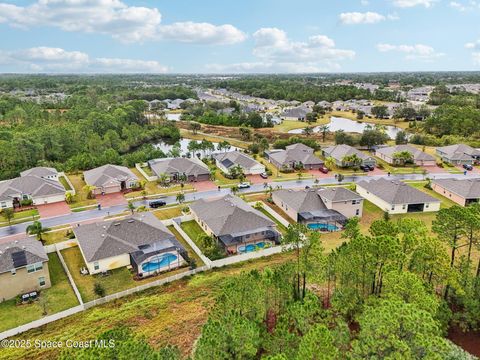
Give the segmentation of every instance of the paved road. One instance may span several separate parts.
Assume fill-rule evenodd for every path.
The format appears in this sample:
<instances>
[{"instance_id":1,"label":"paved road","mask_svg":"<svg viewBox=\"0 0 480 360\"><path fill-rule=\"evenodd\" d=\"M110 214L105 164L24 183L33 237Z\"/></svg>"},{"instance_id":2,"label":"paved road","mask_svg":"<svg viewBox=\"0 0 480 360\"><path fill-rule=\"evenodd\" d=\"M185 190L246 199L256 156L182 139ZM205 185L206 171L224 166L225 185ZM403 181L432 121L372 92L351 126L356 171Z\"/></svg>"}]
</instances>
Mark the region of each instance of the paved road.
<instances>
[{"instance_id":1,"label":"paved road","mask_svg":"<svg viewBox=\"0 0 480 360\"><path fill-rule=\"evenodd\" d=\"M83 222L90 221L99 220L106 216L118 214L126 210L126 205L118 205L106 208L82 211L41 220L43 226L47 227L51 227L70 224L75 225ZM212 190L185 194L185 201L191 201L230 193L230 188L224 188L220 190ZM283 181L273 181L268 183L274 187L279 186L283 188L296 188L314 185L314 178L310 179ZM24 234L27 226L33 222L26 222L8 227L4 227L0 228L0 238L18 234ZM470 174L465 175L461 174L439 173L427 175L431 178L475 178L480 177L480 174ZM387 175L373 175L368 177L362 176L346 176L342 182L357 182L361 180L365 180L378 179ZM393 175L389 176L390 179L401 180L424 180L424 176L420 174L408 174L404 175ZM242 189L239 193L254 192L261 192L265 189L263 184L254 184L248 189ZM332 176L327 178L319 178L318 185L337 184L337 180ZM176 202L176 196L169 196L162 199L168 204L172 204ZM147 205L147 201L142 200L135 202L135 206Z\"/></svg>"}]
</instances>

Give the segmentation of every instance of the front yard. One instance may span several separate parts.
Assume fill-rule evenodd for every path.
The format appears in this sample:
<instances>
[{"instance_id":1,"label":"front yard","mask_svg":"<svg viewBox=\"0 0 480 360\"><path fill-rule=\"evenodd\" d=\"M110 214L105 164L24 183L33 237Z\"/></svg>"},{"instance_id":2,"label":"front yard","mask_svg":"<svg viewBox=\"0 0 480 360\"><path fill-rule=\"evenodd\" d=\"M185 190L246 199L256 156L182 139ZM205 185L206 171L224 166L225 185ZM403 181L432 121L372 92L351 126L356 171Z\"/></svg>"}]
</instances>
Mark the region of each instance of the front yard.
<instances>
[{"instance_id":1,"label":"front yard","mask_svg":"<svg viewBox=\"0 0 480 360\"><path fill-rule=\"evenodd\" d=\"M72 228L70 227L66 229L55 231L51 231L42 235L42 239L44 240L44 245L48 245L57 243L69 240L68 234L72 232Z\"/></svg>"},{"instance_id":2,"label":"front yard","mask_svg":"<svg viewBox=\"0 0 480 360\"><path fill-rule=\"evenodd\" d=\"M76 194L73 198L73 203L69 204L70 208L74 209L78 208L97 204L97 201L94 199L88 199L88 193L84 189L86 183L82 178L82 174L69 174L68 176L71 182L75 189Z\"/></svg>"},{"instance_id":3,"label":"front yard","mask_svg":"<svg viewBox=\"0 0 480 360\"><path fill-rule=\"evenodd\" d=\"M16 305L16 299L10 300L0 303L0 332L44 317L43 310L44 303L46 308L46 315L50 315L78 305L78 301L69 282L65 272L56 253L48 253L49 261L49 270L52 287L41 291L39 300L23 305Z\"/></svg>"},{"instance_id":4,"label":"front yard","mask_svg":"<svg viewBox=\"0 0 480 360\"><path fill-rule=\"evenodd\" d=\"M14 213L14 216L11 222L12 225L24 222L31 221L35 220L39 218L39 214L37 209L27 209L29 210L18 211ZM0 227L9 226L9 224L6 220L2 215L1 210L0 213Z\"/></svg>"}]
</instances>

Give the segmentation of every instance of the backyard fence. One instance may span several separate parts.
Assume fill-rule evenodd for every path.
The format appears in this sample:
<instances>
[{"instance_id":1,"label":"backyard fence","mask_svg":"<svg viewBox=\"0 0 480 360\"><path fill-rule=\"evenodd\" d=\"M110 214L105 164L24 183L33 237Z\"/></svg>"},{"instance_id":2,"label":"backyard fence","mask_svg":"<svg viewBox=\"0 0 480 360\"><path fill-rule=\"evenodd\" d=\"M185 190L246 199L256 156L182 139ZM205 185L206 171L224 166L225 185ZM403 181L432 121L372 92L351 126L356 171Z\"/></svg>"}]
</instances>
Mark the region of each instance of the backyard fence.
<instances>
[{"instance_id":1,"label":"backyard fence","mask_svg":"<svg viewBox=\"0 0 480 360\"><path fill-rule=\"evenodd\" d=\"M261 201L262 207L263 209L277 220L279 223L287 228L289 227L290 223L284 218L270 207L269 205L262 202ZM253 207L255 207L256 202L252 202L249 204Z\"/></svg>"}]
</instances>

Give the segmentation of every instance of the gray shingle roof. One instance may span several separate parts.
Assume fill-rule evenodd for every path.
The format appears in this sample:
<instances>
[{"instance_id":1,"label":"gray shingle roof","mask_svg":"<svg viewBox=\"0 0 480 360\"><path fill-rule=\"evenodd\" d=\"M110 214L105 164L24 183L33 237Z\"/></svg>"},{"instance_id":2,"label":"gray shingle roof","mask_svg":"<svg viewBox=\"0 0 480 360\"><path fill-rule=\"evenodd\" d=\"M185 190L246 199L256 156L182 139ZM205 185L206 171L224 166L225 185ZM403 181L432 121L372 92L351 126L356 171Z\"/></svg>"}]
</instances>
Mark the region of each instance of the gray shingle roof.
<instances>
[{"instance_id":1,"label":"gray shingle roof","mask_svg":"<svg viewBox=\"0 0 480 360\"><path fill-rule=\"evenodd\" d=\"M270 158L274 159L274 160L283 165L292 163L293 162L300 162L305 165L310 165L323 164L323 161L313 154L314 150L311 148L302 144L292 144L294 145L287 146L285 150L271 151L266 152Z\"/></svg>"},{"instance_id":2,"label":"gray shingle roof","mask_svg":"<svg viewBox=\"0 0 480 360\"><path fill-rule=\"evenodd\" d=\"M406 151L410 152L413 155L414 161L434 161L436 158L410 145L394 145L396 146L385 147L376 149L376 152L387 156L392 158L394 153Z\"/></svg>"},{"instance_id":3,"label":"gray shingle roof","mask_svg":"<svg viewBox=\"0 0 480 360\"><path fill-rule=\"evenodd\" d=\"M345 144L341 144L341 145L332 146L328 147L322 149L326 156L330 156L339 161L342 161L343 157L351 155L356 154L360 159L365 160L372 158L368 156L362 152L355 148L351 146Z\"/></svg>"},{"instance_id":4,"label":"gray shingle roof","mask_svg":"<svg viewBox=\"0 0 480 360\"><path fill-rule=\"evenodd\" d=\"M252 167L260 164L252 158L245 154L241 152L237 151L230 151L232 152L227 152L214 155L214 158L224 165L227 168L238 165L244 169L249 169Z\"/></svg>"},{"instance_id":5,"label":"gray shingle roof","mask_svg":"<svg viewBox=\"0 0 480 360\"><path fill-rule=\"evenodd\" d=\"M200 160L196 158L188 159L190 158L166 158L164 159L160 159L150 160L149 164L153 172L158 176L161 174L184 174L190 176L209 175L210 173L208 166L206 165Z\"/></svg>"},{"instance_id":6,"label":"gray shingle roof","mask_svg":"<svg viewBox=\"0 0 480 360\"><path fill-rule=\"evenodd\" d=\"M457 144L453 145L442 147L437 148L437 152L441 153L449 159L452 160L470 160L474 156L480 156L480 150L471 147L471 146L463 144Z\"/></svg>"},{"instance_id":7,"label":"gray shingle roof","mask_svg":"<svg viewBox=\"0 0 480 360\"><path fill-rule=\"evenodd\" d=\"M231 195L224 195L226 196L198 200L190 206L191 210L196 213L201 220L206 223L216 236L231 235L253 232L258 229L275 227L275 223L266 216L257 210L253 208L241 199Z\"/></svg>"},{"instance_id":8,"label":"gray shingle roof","mask_svg":"<svg viewBox=\"0 0 480 360\"><path fill-rule=\"evenodd\" d=\"M308 113L312 112L313 111L309 108L302 106L294 108L288 109L286 109L281 115L281 117L286 117L301 118L305 118Z\"/></svg>"},{"instance_id":9,"label":"gray shingle roof","mask_svg":"<svg viewBox=\"0 0 480 360\"><path fill-rule=\"evenodd\" d=\"M338 202L355 200L359 200L363 199L359 194L346 188L342 187L325 187L327 188L322 188L318 190L318 194L323 198L329 200L333 202Z\"/></svg>"},{"instance_id":10,"label":"gray shingle roof","mask_svg":"<svg viewBox=\"0 0 480 360\"><path fill-rule=\"evenodd\" d=\"M365 188L364 189L390 204L407 204L440 202L441 201L403 182L395 180L389 180L382 178L368 181L364 180L357 183L357 187Z\"/></svg>"},{"instance_id":11,"label":"gray shingle roof","mask_svg":"<svg viewBox=\"0 0 480 360\"><path fill-rule=\"evenodd\" d=\"M124 254L129 254L137 251L142 247L149 245L157 250L168 249L178 247L182 248L178 243L172 233L152 213L139 213L121 220L115 220L84 225L74 228L74 232L87 262L92 262Z\"/></svg>"},{"instance_id":12,"label":"gray shingle roof","mask_svg":"<svg viewBox=\"0 0 480 360\"><path fill-rule=\"evenodd\" d=\"M20 176L25 177L23 176L31 175L41 177L45 177L54 175L58 175L58 171L54 168L48 167L35 167L24 171L20 173Z\"/></svg>"},{"instance_id":13,"label":"gray shingle roof","mask_svg":"<svg viewBox=\"0 0 480 360\"><path fill-rule=\"evenodd\" d=\"M36 176L28 175L0 182L0 200L12 200L12 198L22 194L26 194L33 197L42 196L46 196L65 195L65 189L62 184L57 181Z\"/></svg>"},{"instance_id":14,"label":"gray shingle roof","mask_svg":"<svg viewBox=\"0 0 480 360\"><path fill-rule=\"evenodd\" d=\"M30 237L4 243L0 243L0 273L9 272L15 268L12 257L12 254L19 252L24 251L26 260L26 265L30 265L36 263L48 261L48 257L44 248L40 241L39 241L34 238Z\"/></svg>"},{"instance_id":15,"label":"gray shingle roof","mask_svg":"<svg viewBox=\"0 0 480 360\"><path fill-rule=\"evenodd\" d=\"M473 199L480 198L480 179L438 179L431 181L435 184L437 184L451 192L456 194L466 199Z\"/></svg>"},{"instance_id":16,"label":"gray shingle roof","mask_svg":"<svg viewBox=\"0 0 480 360\"><path fill-rule=\"evenodd\" d=\"M137 177L131 170L126 167L122 166L107 164L84 172L84 178L86 183L93 186L100 187L111 184L112 182L120 184L120 182L125 181L133 180L138 181Z\"/></svg>"}]
</instances>

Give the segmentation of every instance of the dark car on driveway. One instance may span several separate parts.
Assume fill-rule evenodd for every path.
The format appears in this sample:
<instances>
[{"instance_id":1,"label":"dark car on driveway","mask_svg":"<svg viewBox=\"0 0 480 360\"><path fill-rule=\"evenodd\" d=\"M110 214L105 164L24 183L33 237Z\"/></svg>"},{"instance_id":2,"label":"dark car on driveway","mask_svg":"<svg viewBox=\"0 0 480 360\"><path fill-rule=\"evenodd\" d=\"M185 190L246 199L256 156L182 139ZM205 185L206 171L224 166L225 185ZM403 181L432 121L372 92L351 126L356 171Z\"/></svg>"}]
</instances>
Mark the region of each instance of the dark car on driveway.
<instances>
[{"instance_id":1,"label":"dark car on driveway","mask_svg":"<svg viewBox=\"0 0 480 360\"><path fill-rule=\"evenodd\" d=\"M156 208L161 207L166 205L166 202L162 200L153 200L149 202L149 207L152 208Z\"/></svg>"},{"instance_id":2,"label":"dark car on driveway","mask_svg":"<svg viewBox=\"0 0 480 360\"><path fill-rule=\"evenodd\" d=\"M326 174L330 171L329 170L326 166L322 165L319 169L319 171L325 174Z\"/></svg>"},{"instance_id":3,"label":"dark car on driveway","mask_svg":"<svg viewBox=\"0 0 480 360\"><path fill-rule=\"evenodd\" d=\"M369 166L367 165L360 165L359 167L362 171L367 172L371 171L370 170Z\"/></svg>"},{"instance_id":4,"label":"dark car on driveway","mask_svg":"<svg viewBox=\"0 0 480 360\"><path fill-rule=\"evenodd\" d=\"M466 170L470 171L473 170L473 166L469 164L463 164L463 168Z\"/></svg>"}]
</instances>

